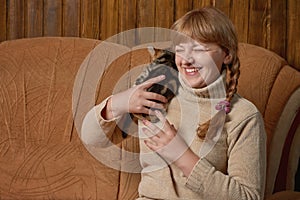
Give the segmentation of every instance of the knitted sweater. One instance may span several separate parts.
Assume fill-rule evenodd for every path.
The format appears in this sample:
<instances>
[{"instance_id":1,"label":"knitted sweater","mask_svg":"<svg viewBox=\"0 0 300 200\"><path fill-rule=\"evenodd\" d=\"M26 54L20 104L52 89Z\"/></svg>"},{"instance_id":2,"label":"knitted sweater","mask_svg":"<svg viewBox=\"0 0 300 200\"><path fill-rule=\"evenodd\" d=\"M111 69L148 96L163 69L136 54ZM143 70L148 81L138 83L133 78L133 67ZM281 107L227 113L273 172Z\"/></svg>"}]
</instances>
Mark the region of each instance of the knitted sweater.
<instances>
[{"instance_id":1,"label":"knitted sweater","mask_svg":"<svg viewBox=\"0 0 300 200\"><path fill-rule=\"evenodd\" d=\"M196 133L196 129L199 123L202 123L213 117L217 112L214 108L217 102L224 99L225 94L224 89L224 73L220 78L206 88L194 89L188 87L180 76L181 87L176 98L173 99L168 108L167 118L176 128L181 137L183 138L192 151L199 155L200 159L194 167L189 177L185 177L181 171L173 164L168 164L156 153L151 151L143 142L142 123L139 124L140 142L140 161L143 168L141 174L142 178L139 187L139 191L140 199L182 199L191 200L195 199L216 200L234 199L238 200L255 199L263 199L265 181L266 155L266 137L262 118L259 112L253 104L236 94L231 101L232 109L230 113L226 115L225 122L221 127L220 132L210 147L203 152L201 148L208 144L209 141L199 139ZM108 125L112 122L103 119L100 114L96 115L103 130L109 134L109 130L114 126ZM96 112L99 113L104 108L105 102L96 107Z\"/></svg>"}]
</instances>

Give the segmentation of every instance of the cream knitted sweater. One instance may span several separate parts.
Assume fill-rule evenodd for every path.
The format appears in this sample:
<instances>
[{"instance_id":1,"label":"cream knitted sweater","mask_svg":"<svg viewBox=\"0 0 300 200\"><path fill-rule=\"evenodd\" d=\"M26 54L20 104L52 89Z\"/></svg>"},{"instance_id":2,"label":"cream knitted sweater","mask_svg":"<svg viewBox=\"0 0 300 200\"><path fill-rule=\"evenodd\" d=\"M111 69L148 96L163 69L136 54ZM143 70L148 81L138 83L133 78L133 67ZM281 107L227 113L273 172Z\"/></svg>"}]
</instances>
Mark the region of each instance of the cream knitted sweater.
<instances>
[{"instance_id":1,"label":"cream knitted sweater","mask_svg":"<svg viewBox=\"0 0 300 200\"><path fill-rule=\"evenodd\" d=\"M253 104L239 96L235 95L232 101L232 110L227 116L223 127L216 142L211 150L200 155L201 148L204 143L196 134L196 129L199 122L204 122L209 119L216 113L214 107L217 102L224 99L225 93L219 90L224 87L224 76L222 76L207 88L197 89L193 89L187 86L180 77L180 81L182 86L176 99L173 99L168 110L167 119L177 128L178 132L192 150L202 158L197 163L194 167L189 177L185 177L181 171L173 164L168 164L157 154L148 149L140 138L140 160L142 168L142 178L139 187L139 191L140 199L176 199L197 200L201 199L206 200L223 200L228 199L232 200L263 199L264 194L266 159L266 137L262 118L259 112ZM113 126L111 122L103 119L101 115L97 113L97 119L106 134L111 134ZM91 136L85 131L84 141L87 143L94 143L101 142L100 137ZM105 101L95 107L96 112L100 113L104 107ZM140 136L142 135L140 127L143 125L139 125Z\"/></svg>"}]
</instances>

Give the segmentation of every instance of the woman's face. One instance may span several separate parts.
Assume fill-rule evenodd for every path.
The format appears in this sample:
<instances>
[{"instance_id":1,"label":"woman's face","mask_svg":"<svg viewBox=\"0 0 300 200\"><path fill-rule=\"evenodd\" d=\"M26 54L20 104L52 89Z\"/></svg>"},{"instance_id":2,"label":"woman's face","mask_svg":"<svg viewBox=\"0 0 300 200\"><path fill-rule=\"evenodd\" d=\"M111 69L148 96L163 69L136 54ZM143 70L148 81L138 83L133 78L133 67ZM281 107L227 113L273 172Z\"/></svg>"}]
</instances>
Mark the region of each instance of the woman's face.
<instances>
[{"instance_id":1,"label":"woman's face","mask_svg":"<svg viewBox=\"0 0 300 200\"><path fill-rule=\"evenodd\" d=\"M220 75L221 67L222 69L222 64L227 62L226 57L226 53L217 44L211 43L201 43L195 41L191 42L181 43L175 46L175 52L176 55L175 60L178 70L189 85L194 88L201 88L206 86L215 81Z\"/></svg>"}]
</instances>

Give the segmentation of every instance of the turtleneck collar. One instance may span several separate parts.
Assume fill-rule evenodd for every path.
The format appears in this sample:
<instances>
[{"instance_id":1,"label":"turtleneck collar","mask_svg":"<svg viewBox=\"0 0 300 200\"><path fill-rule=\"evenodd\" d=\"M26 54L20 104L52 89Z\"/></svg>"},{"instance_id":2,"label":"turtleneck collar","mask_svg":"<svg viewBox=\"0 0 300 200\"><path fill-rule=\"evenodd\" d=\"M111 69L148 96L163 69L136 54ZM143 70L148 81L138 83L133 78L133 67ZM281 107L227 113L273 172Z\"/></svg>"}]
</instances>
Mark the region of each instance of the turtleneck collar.
<instances>
[{"instance_id":1,"label":"turtleneck collar","mask_svg":"<svg viewBox=\"0 0 300 200\"><path fill-rule=\"evenodd\" d=\"M192 100L199 101L199 98L214 99L225 99L226 97L225 83L226 77L226 70L224 70L217 80L214 81L214 82L207 86L203 88L193 88L189 86L179 72L179 75L178 75L180 83L182 87L179 89L179 93L182 93L184 98L189 98L187 99Z\"/></svg>"}]
</instances>

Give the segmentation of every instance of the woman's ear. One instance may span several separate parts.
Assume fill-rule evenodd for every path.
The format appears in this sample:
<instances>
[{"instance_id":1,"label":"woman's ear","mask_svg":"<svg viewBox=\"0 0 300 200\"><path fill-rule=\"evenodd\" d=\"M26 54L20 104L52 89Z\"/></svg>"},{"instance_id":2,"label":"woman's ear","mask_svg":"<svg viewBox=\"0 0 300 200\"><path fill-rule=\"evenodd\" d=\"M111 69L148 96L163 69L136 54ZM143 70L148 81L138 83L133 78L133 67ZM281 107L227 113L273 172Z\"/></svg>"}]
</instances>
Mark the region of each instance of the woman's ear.
<instances>
[{"instance_id":1,"label":"woman's ear","mask_svg":"<svg viewBox=\"0 0 300 200\"><path fill-rule=\"evenodd\" d=\"M226 56L224 59L223 63L226 64L226 65L231 63L232 61L232 55L230 53L227 55Z\"/></svg>"}]
</instances>

